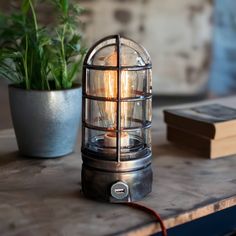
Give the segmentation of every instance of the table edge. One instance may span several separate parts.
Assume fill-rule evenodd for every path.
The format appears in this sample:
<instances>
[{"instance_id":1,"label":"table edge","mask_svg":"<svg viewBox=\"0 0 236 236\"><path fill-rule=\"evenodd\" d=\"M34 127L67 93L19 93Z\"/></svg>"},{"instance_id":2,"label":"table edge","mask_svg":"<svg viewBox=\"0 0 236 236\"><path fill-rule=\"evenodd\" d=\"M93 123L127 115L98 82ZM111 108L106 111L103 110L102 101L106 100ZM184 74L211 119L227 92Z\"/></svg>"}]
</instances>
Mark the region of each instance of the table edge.
<instances>
[{"instance_id":1,"label":"table edge","mask_svg":"<svg viewBox=\"0 0 236 236\"><path fill-rule=\"evenodd\" d=\"M217 212L231 207L236 206L236 195L234 195L207 205L197 208L186 211L176 217L172 217L164 219L163 220L164 223L166 228L169 229L191 221L196 220L200 218ZM149 222L126 230L118 233L112 234L114 236L126 235L127 236L138 236L149 235L157 233L159 233L161 230L159 223L155 222Z\"/></svg>"}]
</instances>

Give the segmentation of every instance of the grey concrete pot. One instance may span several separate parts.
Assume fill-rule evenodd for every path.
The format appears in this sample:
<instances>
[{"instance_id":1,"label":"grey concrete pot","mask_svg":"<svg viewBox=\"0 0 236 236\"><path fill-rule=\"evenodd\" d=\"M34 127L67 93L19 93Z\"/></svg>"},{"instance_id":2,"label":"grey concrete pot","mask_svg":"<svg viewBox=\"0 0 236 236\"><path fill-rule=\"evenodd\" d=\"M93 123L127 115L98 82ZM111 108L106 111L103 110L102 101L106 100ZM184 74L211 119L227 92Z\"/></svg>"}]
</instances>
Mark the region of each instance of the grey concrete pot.
<instances>
[{"instance_id":1,"label":"grey concrete pot","mask_svg":"<svg viewBox=\"0 0 236 236\"><path fill-rule=\"evenodd\" d=\"M10 85L9 88L9 96L12 118L20 154L28 156L46 158L52 158L66 155L73 152L77 139L77 135L81 117L81 97L82 89L78 86L74 88L66 90L49 91L29 90L29 91Z\"/></svg>"}]
</instances>

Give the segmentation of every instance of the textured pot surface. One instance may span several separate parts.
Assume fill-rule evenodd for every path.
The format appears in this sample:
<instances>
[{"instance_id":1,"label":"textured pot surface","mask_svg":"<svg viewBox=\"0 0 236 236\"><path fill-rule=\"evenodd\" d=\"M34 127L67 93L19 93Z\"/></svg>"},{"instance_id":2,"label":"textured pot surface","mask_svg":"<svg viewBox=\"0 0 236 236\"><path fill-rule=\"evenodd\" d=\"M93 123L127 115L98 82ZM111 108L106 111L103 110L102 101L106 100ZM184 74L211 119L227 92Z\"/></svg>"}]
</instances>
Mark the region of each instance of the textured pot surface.
<instances>
[{"instance_id":1,"label":"textured pot surface","mask_svg":"<svg viewBox=\"0 0 236 236\"><path fill-rule=\"evenodd\" d=\"M20 153L24 155L29 156L48 158L62 156L73 152L77 138L78 129L80 125L81 113L81 87L76 87L72 89L53 91L26 90L12 86L9 86L9 96L12 118L18 145Z\"/></svg>"}]
</instances>

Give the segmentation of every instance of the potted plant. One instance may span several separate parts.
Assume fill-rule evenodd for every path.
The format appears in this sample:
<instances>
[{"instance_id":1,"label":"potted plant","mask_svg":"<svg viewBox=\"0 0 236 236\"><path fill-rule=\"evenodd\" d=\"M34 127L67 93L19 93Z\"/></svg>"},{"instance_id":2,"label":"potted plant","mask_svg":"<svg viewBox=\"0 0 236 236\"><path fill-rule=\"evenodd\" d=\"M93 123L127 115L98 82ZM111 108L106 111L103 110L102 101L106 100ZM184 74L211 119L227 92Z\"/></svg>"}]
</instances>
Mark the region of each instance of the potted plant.
<instances>
[{"instance_id":1,"label":"potted plant","mask_svg":"<svg viewBox=\"0 0 236 236\"><path fill-rule=\"evenodd\" d=\"M18 145L20 153L27 156L49 158L62 156L70 153L73 151L77 138L77 132L80 124L81 106L81 90L80 86L76 81L86 49L81 46L81 35L76 31L77 23L76 19L82 10L75 5L70 4L68 0L48 0L48 3L52 4L56 11L57 19L51 27L39 25L36 10L36 3L31 0L23 0L19 10L7 16L0 15L0 76L7 79L13 83L9 87L9 95L12 118Z\"/></svg>"}]
</instances>

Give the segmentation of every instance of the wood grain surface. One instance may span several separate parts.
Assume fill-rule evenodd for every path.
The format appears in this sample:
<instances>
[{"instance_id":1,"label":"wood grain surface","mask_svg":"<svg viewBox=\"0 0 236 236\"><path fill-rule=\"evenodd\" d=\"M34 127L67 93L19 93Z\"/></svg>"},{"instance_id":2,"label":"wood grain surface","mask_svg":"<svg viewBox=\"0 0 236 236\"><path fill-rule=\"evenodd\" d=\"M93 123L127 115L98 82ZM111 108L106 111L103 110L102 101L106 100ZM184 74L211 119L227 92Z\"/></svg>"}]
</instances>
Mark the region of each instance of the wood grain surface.
<instances>
[{"instance_id":1,"label":"wood grain surface","mask_svg":"<svg viewBox=\"0 0 236 236\"><path fill-rule=\"evenodd\" d=\"M18 155L16 142L13 130L2 130L0 134L0 235L26 235L67 235L71 236L78 235L147 235L160 231L159 226L146 214L120 204L118 205L97 202L85 199L81 191L81 180L80 176L81 166L80 146L79 141L76 152L69 156L57 159L46 160L25 158ZM236 205L236 156L214 160L210 160L199 156L191 150L185 150L166 141L164 124L161 110L154 109L153 120L153 163L154 181L152 193L141 202L157 211L163 218L167 228L170 228ZM236 97L219 100L223 104L236 107ZM217 102L214 100L206 103Z\"/></svg>"}]
</instances>

